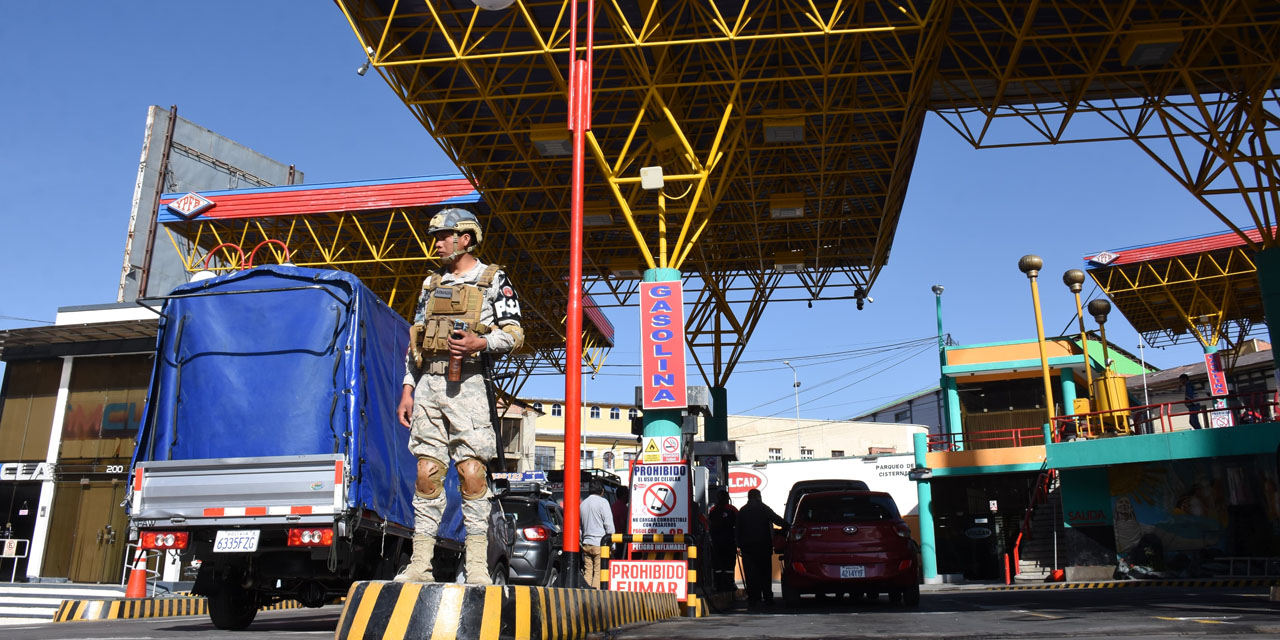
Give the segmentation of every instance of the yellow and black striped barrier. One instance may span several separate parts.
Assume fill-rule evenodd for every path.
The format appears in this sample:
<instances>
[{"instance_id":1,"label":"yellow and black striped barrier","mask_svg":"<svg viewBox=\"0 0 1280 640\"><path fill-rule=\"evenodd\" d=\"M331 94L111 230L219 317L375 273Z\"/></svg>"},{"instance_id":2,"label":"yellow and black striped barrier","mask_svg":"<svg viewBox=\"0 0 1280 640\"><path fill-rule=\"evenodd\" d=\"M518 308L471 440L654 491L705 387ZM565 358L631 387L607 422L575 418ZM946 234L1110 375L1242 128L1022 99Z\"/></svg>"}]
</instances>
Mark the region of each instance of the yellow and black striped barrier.
<instances>
[{"instance_id":1,"label":"yellow and black striped barrier","mask_svg":"<svg viewBox=\"0 0 1280 640\"><path fill-rule=\"evenodd\" d=\"M61 622L194 616L203 616L208 614L207 598L202 597L188 596L136 599L68 600L63 600L53 618L53 622ZM261 607L260 611L278 610L303 608L302 604L294 600L286 600Z\"/></svg>"},{"instance_id":2,"label":"yellow and black striped barrier","mask_svg":"<svg viewBox=\"0 0 1280 640\"><path fill-rule=\"evenodd\" d=\"M334 639L397 639L401 638L475 640L571 640L632 623L657 621L679 616L679 609L673 594L614 592L591 589L570 589L523 586L478 586L431 583L376 582L357 582L350 588Z\"/></svg>"},{"instance_id":3,"label":"yellow and black striped barrier","mask_svg":"<svg viewBox=\"0 0 1280 640\"><path fill-rule=\"evenodd\" d=\"M1041 590L1069 590L1153 587L1211 587L1224 588L1280 585L1280 579L1272 578L1245 578L1241 579L1188 579L1142 580L1082 582L1066 582L992 586L989 590L1000 591Z\"/></svg>"},{"instance_id":4,"label":"yellow and black striped barrier","mask_svg":"<svg viewBox=\"0 0 1280 640\"><path fill-rule=\"evenodd\" d=\"M641 552L648 560L685 560L687 564L687 600L680 603L682 617L703 617L707 615L707 606L694 591L697 580L697 545L688 544L684 552ZM661 534L613 534L610 541L615 544L626 542L633 543L655 543L668 542L685 544L686 536L682 534L667 535ZM608 590L610 579L609 563L611 556L611 545L606 545L601 548L601 566L600 575L601 589Z\"/></svg>"}]
</instances>

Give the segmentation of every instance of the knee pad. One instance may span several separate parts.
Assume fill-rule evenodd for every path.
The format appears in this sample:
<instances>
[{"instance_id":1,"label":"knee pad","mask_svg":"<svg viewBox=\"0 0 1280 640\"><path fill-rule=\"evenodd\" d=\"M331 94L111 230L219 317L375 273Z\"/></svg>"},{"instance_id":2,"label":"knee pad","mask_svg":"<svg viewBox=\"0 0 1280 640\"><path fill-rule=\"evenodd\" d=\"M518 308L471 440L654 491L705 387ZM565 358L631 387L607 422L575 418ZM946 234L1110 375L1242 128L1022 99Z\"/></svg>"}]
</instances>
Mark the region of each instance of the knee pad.
<instances>
[{"instance_id":1,"label":"knee pad","mask_svg":"<svg viewBox=\"0 0 1280 640\"><path fill-rule=\"evenodd\" d=\"M488 490L485 464L477 458L468 458L456 464L460 479L460 493L463 498L469 500L474 500L484 498Z\"/></svg>"},{"instance_id":2,"label":"knee pad","mask_svg":"<svg viewBox=\"0 0 1280 640\"><path fill-rule=\"evenodd\" d=\"M428 499L434 499L440 496L444 489L443 482L446 472L446 464L432 457L424 456L418 459L416 483L416 490L418 494Z\"/></svg>"}]
</instances>

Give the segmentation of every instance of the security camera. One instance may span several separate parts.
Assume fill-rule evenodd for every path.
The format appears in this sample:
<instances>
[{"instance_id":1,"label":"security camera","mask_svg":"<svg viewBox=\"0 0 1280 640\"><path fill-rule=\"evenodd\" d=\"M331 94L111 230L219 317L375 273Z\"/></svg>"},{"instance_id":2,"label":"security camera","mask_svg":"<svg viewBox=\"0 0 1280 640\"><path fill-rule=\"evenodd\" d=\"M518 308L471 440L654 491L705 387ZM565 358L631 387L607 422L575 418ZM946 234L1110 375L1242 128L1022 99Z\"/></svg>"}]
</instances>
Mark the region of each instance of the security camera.
<instances>
[{"instance_id":1,"label":"security camera","mask_svg":"<svg viewBox=\"0 0 1280 640\"><path fill-rule=\"evenodd\" d=\"M364 76L369 68L370 64L368 60L367 60L357 68L356 73L360 76Z\"/></svg>"}]
</instances>

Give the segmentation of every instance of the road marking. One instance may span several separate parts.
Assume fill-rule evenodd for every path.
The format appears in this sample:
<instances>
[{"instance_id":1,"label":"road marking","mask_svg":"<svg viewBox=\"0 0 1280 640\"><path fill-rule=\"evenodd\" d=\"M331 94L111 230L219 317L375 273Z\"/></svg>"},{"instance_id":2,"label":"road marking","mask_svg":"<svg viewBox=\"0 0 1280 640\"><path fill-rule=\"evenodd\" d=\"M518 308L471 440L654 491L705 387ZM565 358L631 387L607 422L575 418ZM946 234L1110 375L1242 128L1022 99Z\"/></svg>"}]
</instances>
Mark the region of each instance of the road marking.
<instances>
[{"instance_id":1,"label":"road marking","mask_svg":"<svg viewBox=\"0 0 1280 640\"><path fill-rule=\"evenodd\" d=\"M1206 624L1231 624L1225 620L1239 619L1239 616L1203 617L1175 617L1153 616L1157 619L1168 621L1191 621Z\"/></svg>"},{"instance_id":2,"label":"road marking","mask_svg":"<svg viewBox=\"0 0 1280 640\"><path fill-rule=\"evenodd\" d=\"M1058 620L1063 618L1060 616L1056 616L1048 614L1043 614L1025 610L1012 610L1013 613L1018 613L1040 617L1048 619Z\"/></svg>"}]
</instances>

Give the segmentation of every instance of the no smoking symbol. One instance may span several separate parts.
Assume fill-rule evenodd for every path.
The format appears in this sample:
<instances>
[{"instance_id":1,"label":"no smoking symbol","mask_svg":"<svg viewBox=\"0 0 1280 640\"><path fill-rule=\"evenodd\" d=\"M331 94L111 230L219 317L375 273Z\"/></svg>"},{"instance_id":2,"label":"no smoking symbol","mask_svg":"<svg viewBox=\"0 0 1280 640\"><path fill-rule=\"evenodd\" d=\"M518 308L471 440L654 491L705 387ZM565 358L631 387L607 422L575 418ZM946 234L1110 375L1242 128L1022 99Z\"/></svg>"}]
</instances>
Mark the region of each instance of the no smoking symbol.
<instances>
[{"instance_id":1,"label":"no smoking symbol","mask_svg":"<svg viewBox=\"0 0 1280 640\"><path fill-rule=\"evenodd\" d=\"M662 444L663 450L667 453L675 453L679 447L677 438L665 438Z\"/></svg>"},{"instance_id":2,"label":"no smoking symbol","mask_svg":"<svg viewBox=\"0 0 1280 640\"><path fill-rule=\"evenodd\" d=\"M673 487L666 483L656 483L646 489L644 496L644 503L648 511L655 517L660 517L668 515L675 509L677 497Z\"/></svg>"}]
</instances>

